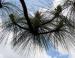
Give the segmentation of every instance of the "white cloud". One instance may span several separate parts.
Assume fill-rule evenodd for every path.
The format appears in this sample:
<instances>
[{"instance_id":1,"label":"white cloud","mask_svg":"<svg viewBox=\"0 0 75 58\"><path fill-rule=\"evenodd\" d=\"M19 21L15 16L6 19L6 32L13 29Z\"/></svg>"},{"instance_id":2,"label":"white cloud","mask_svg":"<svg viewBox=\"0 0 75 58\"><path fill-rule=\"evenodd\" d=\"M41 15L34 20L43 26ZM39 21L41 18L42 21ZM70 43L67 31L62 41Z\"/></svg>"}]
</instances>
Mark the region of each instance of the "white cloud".
<instances>
[{"instance_id":1,"label":"white cloud","mask_svg":"<svg viewBox=\"0 0 75 58\"><path fill-rule=\"evenodd\" d=\"M74 49L75 46L73 46L69 47L69 49L70 53L69 51L70 54L69 55L70 57L68 58L75 58L75 47Z\"/></svg>"},{"instance_id":2,"label":"white cloud","mask_svg":"<svg viewBox=\"0 0 75 58\"><path fill-rule=\"evenodd\" d=\"M41 51L38 47L36 50L36 57L34 58L53 58L50 56L48 56L45 50L42 50L42 53Z\"/></svg>"},{"instance_id":3,"label":"white cloud","mask_svg":"<svg viewBox=\"0 0 75 58\"><path fill-rule=\"evenodd\" d=\"M23 57L18 55L17 53L10 49L10 46L2 47L4 46L0 45L0 58L25 58Z\"/></svg>"},{"instance_id":4,"label":"white cloud","mask_svg":"<svg viewBox=\"0 0 75 58\"><path fill-rule=\"evenodd\" d=\"M58 52L63 55L67 55L68 53L67 49L66 49L60 45L58 47Z\"/></svg>"},{"instance_id":5,"label":"white cloud","mask_svg":"<svg viewBox=\"0 0 75 58\"><path fill-rule=\"evenodd\" d=\"M0 58L4 58L2 54L0 54Z\"/></svg>"},{"instance_id":6,"label":"white cloud","mask_svg":"<svg viewBox=\"0 0 75 58\"><path fill-rule=\"evenodd\" d=\"M54 0L54 9L57 5L61 4L62 5L65 0Z\"/></svg>"},{"instance_id":7,"label":"white cloud","mask_svg":"<svg viewBox=\"0 0 75 58\"><path fill-rule=\"evenodd\" d=\"M6 45L6 47L3 47L1 44L0 47L0 58L53 58L51 56L47 55L46 51L42 49L41 51L39 47L33 48L35 47L30 47L32 48L30 52L30 49L28 55L24 54L22 55L18 54L11 49L10 46L11 45ZM35 52L34 50L35 48ZM28 50L27 49L27 51L28 51ZM27 52L26 51L26 53L27 53Z\"/></svg>"}]
</instances>

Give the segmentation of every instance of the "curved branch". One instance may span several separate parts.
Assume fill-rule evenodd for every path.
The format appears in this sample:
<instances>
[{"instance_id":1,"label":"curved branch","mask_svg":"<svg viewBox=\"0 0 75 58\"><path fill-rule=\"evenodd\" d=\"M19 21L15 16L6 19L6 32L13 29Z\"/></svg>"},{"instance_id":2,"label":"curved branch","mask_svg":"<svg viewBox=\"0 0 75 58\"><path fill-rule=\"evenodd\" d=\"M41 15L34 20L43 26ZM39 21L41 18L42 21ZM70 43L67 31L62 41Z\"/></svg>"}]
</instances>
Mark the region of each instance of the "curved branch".
<instances>
[{"instance_id":1,"label":"curved branch","mask_svg":"<svg viewBox=\"0 0 75 58\"><path fill-rule=\"evenodd\" d=\"M12 22L20 28L26 30L30 30L27 28L23 27L19 25L15 22Z\"/></svg>"},{"instance_id":2,"label":"curved branch","mask_svg":"<svg viewBox=\"0 0 75 58\"><path fill-rule=\"evenodd\" d=\"M42 34L46 34L50 33L50 34L54 32L58 32L59 31L56 29L53 30L45 32L41 32L37 34L39 35ZM58 30L60 31L61 31L63 30Z\"/></svg>"},{"instance_id":3,"label":"curved branch","mask_svg":"<svg viewBox=\"0 0 75 58\"><path fill-rule=\"evenodd\" d=\"M9 16L13 24L14 24L20 28L26 30L30 30L27 28L23 27L19 25L15 22L15 19L13 14L10 14Z\"/></svg>"},{"instance_id":4,"label":"curved branch","mask_svg":"<svg viewBox=\"0 0 75 58\"><path fill-rule=\"evenodd\" d=\"M58 32L62 30L60 29L64 26L63 23L63 18L59 23L57 27L54 29L47 32L38 33L41 34L45 34L54 32Z\"/></svg>"},{"instance_id":5,"label":"curved branch","mask_svg":"<svg viewBox=\"0 0 75 58\"><path fill-rule=\"evenodd\" d=\"M51 20L46 22L40 25L44 25L49 23L53 21L56 17L55 15Z\"/></svg>"},{"instance_id":6,"label":"curved branch","mask_svg":"<svg viewBox=\"0 0 75 58\"><path fill-rule=\"evenodd\" d=\"M20 2L23 8L24 15L27 21L27 22L28 25L31 32L33 29L32 25L28 16L27 8L25 3L24 0L20 0Z\"/></svg>"},{"instance_id":7,"label":"curved branch","mask_svg":"<svg viewBox=\"0 0 75 58\"><path fill-rule=\"evenodd\" d=\"M46 34L51 33L56 31L54 30L53 30L46 32L42 32L38 33L38 35L42 34Z\"/></svg>"}]
</instances>

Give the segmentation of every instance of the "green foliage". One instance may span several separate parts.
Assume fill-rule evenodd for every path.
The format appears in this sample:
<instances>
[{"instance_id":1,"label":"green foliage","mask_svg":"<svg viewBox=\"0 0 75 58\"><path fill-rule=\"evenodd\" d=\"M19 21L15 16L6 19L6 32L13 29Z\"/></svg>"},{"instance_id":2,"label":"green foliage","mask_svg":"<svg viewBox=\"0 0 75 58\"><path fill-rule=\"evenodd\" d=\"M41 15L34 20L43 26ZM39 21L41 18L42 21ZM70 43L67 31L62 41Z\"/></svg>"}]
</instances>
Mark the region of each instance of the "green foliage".
<instances>
[{"instance_id":1,"label":"green foliage","mask_svg":"<svg viewBox=\"0 0 75 58\"><path fill-rule=\"evenodd\" d=\"M55 10L55 15L57 18L62 11L62 9L61 5L58 5L56 9Z\"/></svg>"},{"instance_id":2,"label":"green foliage","mask_svg":"<svg viewBox=\"0 0 75 58\"><path fill-rule=\"evenodd\" d=\"M34 28L35 28L41 25L41 20L42 16L40 12L39 14L38 10L35 14L35 16L32 20L33 29Z\"/></svg>"}]
</instances>

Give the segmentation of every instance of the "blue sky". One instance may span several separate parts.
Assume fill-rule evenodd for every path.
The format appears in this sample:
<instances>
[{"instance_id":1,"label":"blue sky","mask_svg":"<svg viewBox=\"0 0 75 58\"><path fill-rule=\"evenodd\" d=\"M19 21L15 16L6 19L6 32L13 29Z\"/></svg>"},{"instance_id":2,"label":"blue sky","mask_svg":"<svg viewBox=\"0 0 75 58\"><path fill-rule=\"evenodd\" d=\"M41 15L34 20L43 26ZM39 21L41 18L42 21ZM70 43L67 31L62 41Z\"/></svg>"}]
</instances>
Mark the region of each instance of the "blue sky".
<instances>
[{"instance_id":1,"label":"blue sky","mask_svg":"<svg viewBox=\"0 0 75 58\"><path fill-rule=\"evenodd\" d=\"M38 0L26 0L26 3L28 7L28 10L34 12L38 10L38 9L42 7L43 8L44 6L44 8L48 8L52 6L51 2L54 0L40 0L42 1ZM2 56L0 58L2 57L3 58L10 58L10 57L15 58L24 58L25 56L22 57L17 54L16 54L13 52L12 51L10 48L2 48L0 49L0 53ZM69 55L67 54L62 54L58 51L55 49L50 47L50 48L46 53L46 55L50 56L52 58L69 58ZM18 2L19 4L19 0L11 0L13 1L10 0L9 1L14 3L15 4L19 5ZM8 52L9 54L8 54L4 53L7 52L8 49L10 51ZM13 56L14 53L15 56ZM45 7L46 6L47 6L49 7ZM7 56L9 55L9 57ZM7 45L7 47L8 47L8 46ZM4 49L4 50L3 51L3 49ZM11 53L12 54L10 54L10 53Z\"/></svg>"}]
</instances>

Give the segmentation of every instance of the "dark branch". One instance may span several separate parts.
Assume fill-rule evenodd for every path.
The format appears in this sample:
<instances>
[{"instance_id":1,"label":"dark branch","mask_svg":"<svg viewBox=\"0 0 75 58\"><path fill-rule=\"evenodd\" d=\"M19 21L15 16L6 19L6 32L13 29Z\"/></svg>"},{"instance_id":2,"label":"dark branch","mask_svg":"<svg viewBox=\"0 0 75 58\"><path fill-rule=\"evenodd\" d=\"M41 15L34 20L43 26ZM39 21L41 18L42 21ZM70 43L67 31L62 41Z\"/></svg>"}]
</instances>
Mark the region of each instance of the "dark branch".
<instances>
[{"instance_id":1,"label":"dark branch","mask_svg":"<svg viewBox=\"0 0 75 58\"><path fill-rule=\"evenodd\" d=\"M55 15L51 20L46 22L40 25L44 25L49 23L53 21L56 17Z\"/></svg>"},{"instance_id":2,"label":"dark branch","mask_svg":"<svg viewBox=\"0 0 75 58\"><path fill-rule=\"evenodd\" d=\"M50 30L52 31L42 32L38 33L38 35L42 34L46 34L50 33L50 34L56 31L57 30Z\"/></svg>"},{"instance_id":3,"label":"dark branch","mask_svg":"<svg viewBox=\"0 0 75 58\"><path fill-rule=\"evenodd\" d=\"M62 30L60 29L64 26L63 22L63 18L59 23L58 26L54 29L47 32L38 33L41 34L45 34L54 32L58 32Z\"/></svg>"},{"instance_id":4,"label":"dark branch","mask_svg":"<svg viewBox=\"0 0 75 58\"><path fill-rule=\"evenodd\" d=\"M33 31L33 29L32 25L28 16L27 8L25 3L24 0L20 0L20 2L23 8L25 18L26 18L28 26L29 26L30 31Z\"/></svg>"},{"instance_id":5,"label":"dark branch","mask_svg":"<svg viewBox=\"0 0 75 58\"><path fill-rule=\"evenodd\" d=\"M54 30L49 31L45 32L41 32L37 34L39 35L42 34L46 34L50 33L50 34L54 32L58 32L63 30L54 29Z\"/></svg>"},{"instance_id":6,"label":"dark branch","mask_svg":"<svg viewBox=\"0 0 75 58\"><path fill-rule=\"evenodd\" d=\"M49 21L42 24L40 25L44 25L47 24L51 22L56 18L60 16L59 15L62 11L62 9L60 5L59 4L55 10L54 17Z\"/></svg>"},{"instance_id":7,"label":"dark branch","mask_svg":"<svg viewBox=\"0 0 75 58\"><path fill-rule=\"evenodd\" d=\"M27 28L23 27L19 25L15 22L15 19L13 14L10 14L9 16L13 24L17 26L22 29L26 30L30 30Z\"/></svg>"},{"instance_id":8,"label":"dark branch","mask_svg":"<svg viewBox=\"0 0 75 58\"><path fill-rule=\"evenodd\" d=\"M15 25L22 29L30 31L29 30L29 29L21 26L19 25L15 22L14 23Z\"/></svg>"}]
</instances>

